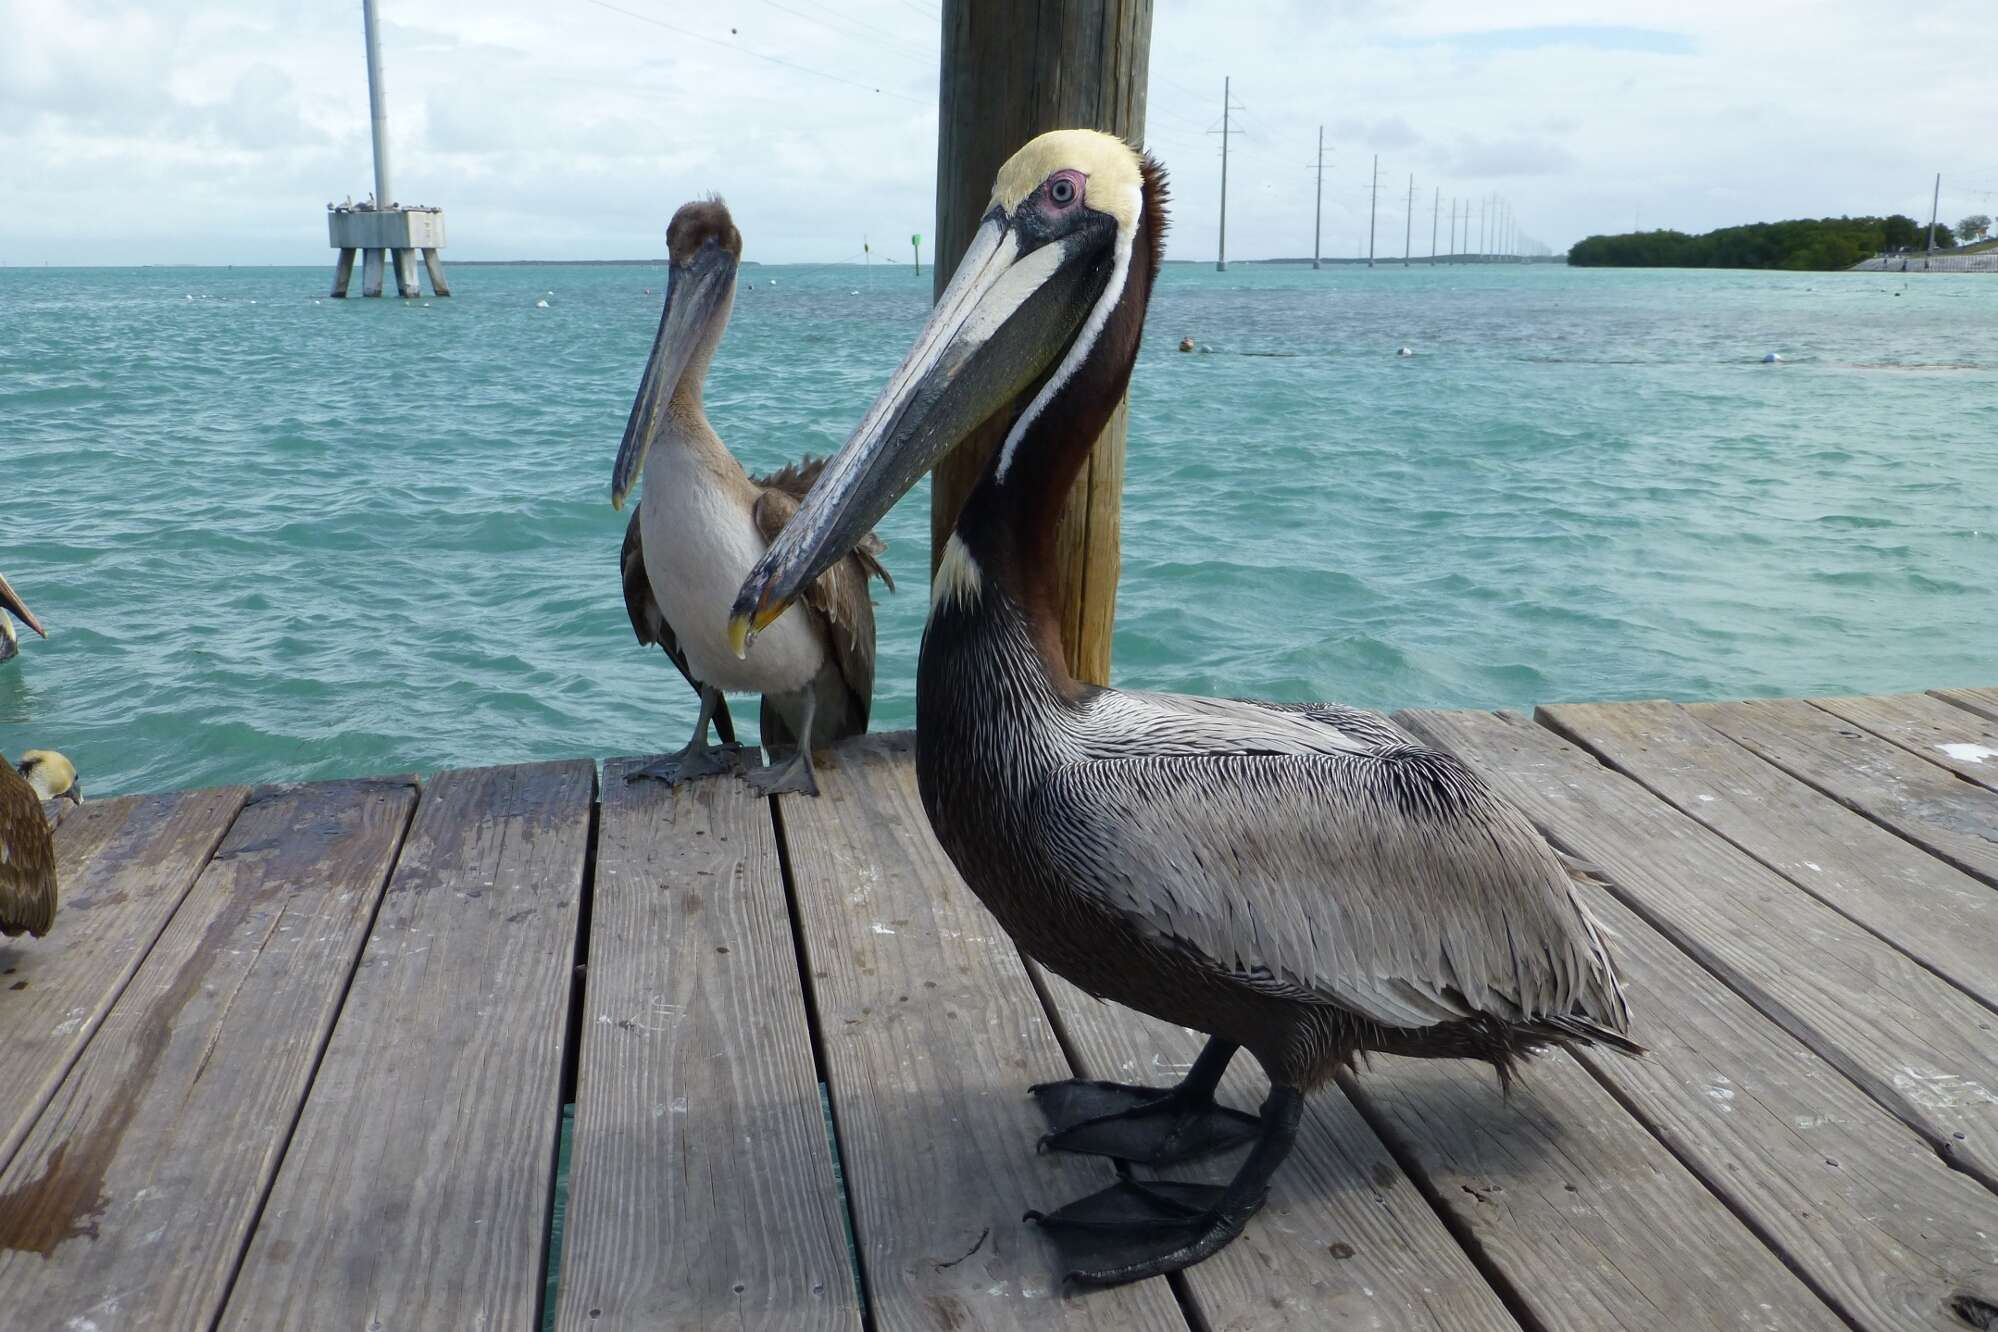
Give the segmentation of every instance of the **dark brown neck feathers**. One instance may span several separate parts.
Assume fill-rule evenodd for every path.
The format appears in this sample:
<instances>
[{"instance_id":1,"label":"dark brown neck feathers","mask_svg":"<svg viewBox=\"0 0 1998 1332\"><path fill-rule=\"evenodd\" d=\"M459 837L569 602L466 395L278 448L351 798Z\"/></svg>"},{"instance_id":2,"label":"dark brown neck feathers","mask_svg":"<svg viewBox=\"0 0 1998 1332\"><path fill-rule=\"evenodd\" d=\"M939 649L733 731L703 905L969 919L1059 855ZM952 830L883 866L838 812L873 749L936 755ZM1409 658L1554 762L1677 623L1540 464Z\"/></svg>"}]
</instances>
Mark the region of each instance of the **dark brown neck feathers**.
<instances>
[{"instance_id":1,"label":"dark brown neck feathers","mask_svg":"<svg viewBox=\"0 0 1998 1332\"><path fill-rule=\"evenodd\" d=\"M983 576L996 580L1024 611L1046 666L1059 683L1072 685L1061 644L1057 578L1059 526L1069 497L1095 443L1125 395L1140 344L1147 306L1163 251L1166 191L1162 172L1148 156L1143 161L1144 203L1126 282L1092 351L1026 430L1003 482L998 476L998 449L958 518L957 533L977 560Z\"/></svg>"}]
</instances>

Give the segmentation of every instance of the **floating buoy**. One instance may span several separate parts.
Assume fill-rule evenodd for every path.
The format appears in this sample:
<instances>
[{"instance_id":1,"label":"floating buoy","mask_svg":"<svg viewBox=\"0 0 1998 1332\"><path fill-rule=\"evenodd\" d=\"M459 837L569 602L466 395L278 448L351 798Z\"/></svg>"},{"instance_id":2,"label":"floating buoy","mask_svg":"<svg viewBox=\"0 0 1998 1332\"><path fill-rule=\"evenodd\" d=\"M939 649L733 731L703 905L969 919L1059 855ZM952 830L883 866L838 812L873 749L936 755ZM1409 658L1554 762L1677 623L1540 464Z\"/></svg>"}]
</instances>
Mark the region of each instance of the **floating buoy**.
<instances>
[{"instance_id":1,"label":"floating buoy","mask_svg":"<svg viewBox=\"0 0 1998 1332\"><path fill-rule=\"evenodd\" d=\"M1396 356L1403 358L1412 357L1416 354L1411 347L1404 345L1397 349Z\"/></svg>"},{"instance_id":2,"label":"floating buoy","mask_svg":"<svg viewBox=\"0 0 1998 1332\"><path fill-rule=\"evenodd\" d=\"M1183 353L1189 353L1196 350L1196 342L1190 337L1183 337L1178 346L1178 350Z\"/></svg>"},{"instance_id":3,"label":"floating buoy","mask_svg":"<svg viewBox=\"0 0 1998 1332\"><path fill-rule=\"evenodd\" d=\"M545 299L541 299L536 301L536 308L550 308L549 302Z\"/></svg>"},{"instance_id":4,"label":"floating buoy","mask_svg":"<svg viewBox=\"0 0 1998 1332\"><path fill-rule=\"evenodd\" d=\"M1765 364L1780 363L1786 359L1780 354L1775 352L1768 352L1761 359L1761 363Z\"/></svg>"}]
</instances>

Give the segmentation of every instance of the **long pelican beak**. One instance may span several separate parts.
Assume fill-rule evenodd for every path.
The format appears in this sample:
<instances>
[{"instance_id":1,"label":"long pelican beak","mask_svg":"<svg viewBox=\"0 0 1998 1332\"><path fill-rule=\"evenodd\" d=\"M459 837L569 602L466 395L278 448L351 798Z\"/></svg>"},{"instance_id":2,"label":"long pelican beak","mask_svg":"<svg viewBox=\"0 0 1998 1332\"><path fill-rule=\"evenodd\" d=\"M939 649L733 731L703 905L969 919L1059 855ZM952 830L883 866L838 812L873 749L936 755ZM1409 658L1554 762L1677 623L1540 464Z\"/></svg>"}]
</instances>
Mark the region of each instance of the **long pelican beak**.
<instances>
[{"instance_id":1,"label":"long pelican beak","mask_svg":"<svg viewBox=\"0 0 1998 1332\"><path fill-rule=\"evenodd\" d=\"M736 257L710 240L683 266L670 264L665 303L653 349L646 365L614 468L611 499L614 509L620 509L640 476L648 449L664 423L669 404L688 365L731 291L736 269Z\"/></svg>"},{"instance_id":2,"label":"long pelican beak","mask_svg":"<svg viewBox=\"0 0 1998 1332\"><path fill-rule=\"evenodd\" d=\"M976 428L1017 401L1058 362L1107 285L1112 268L1116 224L1108 216L1083 224L1059 239L1037 240L1023 234L997 203L989 211L911 350L851 436L825 469L804 502L752 570L734 602L729 628L731 646L742 657L754 636L778 618L808 585L855 546L903 494Z\"/></svg>"},{"instance_id":3,"label":"long pelican beak","mask_svg":"<svg viewBox=\"0 0 1998 1332\"><path fill-rule=\"evenodd\" d=\"M47 638L46 631L41 623L20 598L4 577L0 577L0 611L9 612L36 632L39 637Z\"/></svg>"}]
</instances>

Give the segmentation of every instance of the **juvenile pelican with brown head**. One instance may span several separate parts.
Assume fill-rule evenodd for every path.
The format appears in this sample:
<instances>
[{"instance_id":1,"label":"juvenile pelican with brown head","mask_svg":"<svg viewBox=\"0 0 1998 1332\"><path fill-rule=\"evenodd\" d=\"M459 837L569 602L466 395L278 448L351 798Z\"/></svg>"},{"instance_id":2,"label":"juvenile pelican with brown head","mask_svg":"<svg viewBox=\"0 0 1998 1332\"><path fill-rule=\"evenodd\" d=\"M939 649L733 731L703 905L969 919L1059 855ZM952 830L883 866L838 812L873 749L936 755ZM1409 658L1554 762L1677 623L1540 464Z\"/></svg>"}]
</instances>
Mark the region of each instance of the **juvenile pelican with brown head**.
<instances>
[{"instance_id":1,"label":"juvenile pelican with brown head","mask_svg":"<svg viewBox=\"0 0 1998 1332\"><path fill-rule=\"evenodd\" d=\"M867 729L873 684L876 633L867 582L871 574L892 585L877 558L886 547L865 529L794 594L806 605L752 663L732 652L726 628L733 590L789 520L824 464L809 457L768 476L749 477L710 425L702 402L706 372L730 316L742 237L720 199L691 202L677 211L668 229L669 268L664 309L613 472L612 505L620 508L649 462L643 494L627 530L621 561L627 610L640 643L658 643L700 696L695 734L679 752L633 774L678 783L732 769L734 745L708 746L709 723L720 717L725 743L734 740L722 696L729 691L763 694L762 729L765 746L795 748L790 762L748 774L758 792L817 794L811 751Z\"/></svg>"},{"instance_id":2,"label":"juvenile pelican with brown head","mask_svg":"<svg viewBox=\"0 0 1998 1332\"><path fill-rule=\"evenodd\" d=\"M1473 772L1377 715L1335 705L1282 705L1104 689L1077 682L1063 663L1056 596L1056 527L1077 473L1127 388L1162 251L1167 191L1158 165L1109 135L1071 130L1037 137L1002 168L978 233L906 360L741 589L732 623L738 645L781 629L785 607L929 468L990 417L1008 425L946 544L918 665L917 773L931 826L967 882L1026 953L1089 992L1211 1035L1185 1080L1170 1090L1074 1081L1035 1087L1055 1148L1159 1165L1246 1144L1250 1154L1225 1187L1133 1179L1039 1217L1084 1282L1109 1284L1180 1269L1220 1250L1256 1212L1297 1131L1303 1097L1365 1051L1489 1060L1505 1079L1516 1061L1545 1044L1598 1042L1630 1052L1626 1003L1602 936L1576 893L1576 872ZM1246 1046L1272 1082L1259 1117L1217 1106L1212 1095L1233 1054Z\"/></svg>"}]
</instances>

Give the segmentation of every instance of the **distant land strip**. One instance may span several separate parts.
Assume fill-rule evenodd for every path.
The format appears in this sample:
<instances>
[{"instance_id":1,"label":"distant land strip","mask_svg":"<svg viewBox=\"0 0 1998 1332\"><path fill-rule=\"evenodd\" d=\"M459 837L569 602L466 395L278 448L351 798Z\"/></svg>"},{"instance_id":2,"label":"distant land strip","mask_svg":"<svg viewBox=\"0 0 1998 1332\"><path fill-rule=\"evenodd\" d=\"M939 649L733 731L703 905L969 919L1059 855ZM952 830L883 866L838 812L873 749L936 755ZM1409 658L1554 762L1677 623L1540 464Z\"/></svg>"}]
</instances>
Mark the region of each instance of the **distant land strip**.
<instances>
[{"instance_id":1,"label":"distant land strip","mask_svg":"<svg viewBox=\"0 0 1998 1332\"><path fill-rule=\"evenodd\" d=\"M1880 217L1847 217L1791 220L1729 227L1695 235L1666 229L1589 237L1570 248L1568 259L1571 266L1725 268L1833 271L1849 269L1880 256L1927 253L1931 228L1903 214ZM1938 223L1934 229L1934 248L1938 255L1958 250L1955 228ZM1966 219L1966 223L1981 220L1988 230L1989 218Z\"/></svg>"}]
</instances>

